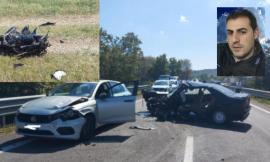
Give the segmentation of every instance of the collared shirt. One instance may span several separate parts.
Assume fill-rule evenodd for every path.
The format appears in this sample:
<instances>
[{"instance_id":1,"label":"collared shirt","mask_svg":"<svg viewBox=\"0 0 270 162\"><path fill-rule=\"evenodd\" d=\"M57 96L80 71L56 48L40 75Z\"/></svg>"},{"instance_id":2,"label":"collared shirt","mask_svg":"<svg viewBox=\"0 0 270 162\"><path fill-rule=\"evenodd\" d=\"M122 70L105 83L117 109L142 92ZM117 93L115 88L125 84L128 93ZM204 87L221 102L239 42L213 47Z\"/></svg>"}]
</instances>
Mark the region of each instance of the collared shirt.
<instances>
[{"instance_id":1,"label":"collared shirt","mask_svg":"<svg viewBox=\"0 0 270 162\"><path fill-rule=\"evenodd\" d=\"M228 43L219 43L217 46L217 64L218 62L217 72L218 76L264 76L265 74L265 55L261 46L259 42L255 40L255 48L254 55L246 60L236 62L233 57L233 54L230 49Z\"/></svg>"}]
</instances>

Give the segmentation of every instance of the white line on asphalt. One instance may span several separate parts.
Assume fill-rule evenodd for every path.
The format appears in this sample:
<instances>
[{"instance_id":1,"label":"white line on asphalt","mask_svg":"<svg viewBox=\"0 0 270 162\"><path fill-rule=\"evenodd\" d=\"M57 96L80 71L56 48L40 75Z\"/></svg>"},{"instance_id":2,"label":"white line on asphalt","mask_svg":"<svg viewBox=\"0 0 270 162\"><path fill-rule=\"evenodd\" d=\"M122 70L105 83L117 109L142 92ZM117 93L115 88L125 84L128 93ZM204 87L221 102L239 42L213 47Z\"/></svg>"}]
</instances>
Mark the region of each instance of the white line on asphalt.
<instances>
[{"instance_id":1,"label":"white line on asphalt","mask_svg":"<svg viewBox=\"0 0 270 162\"><path fill-rule=\"evenodd\" d=\"M192 136L188 136L186 140L185 151L184 158L184 162L193 162L193 138Z\"/></svg>"},{"instance_id":2,"label":"white line on asphalt","mask_svg":"<svg viewBox=\"0 0 270 162\"><path fill-rule=\"evenodd\" d=\"M30 139L28 140L21 141L10 145L5 146L1 148L0 149L0 154L2 154L3 153L11 150L22 146L31 142L35 140L31 139L33 140Z\"/></svg>"},{"instance_id":3,"label":"white line on asphalt","mask_svg":"<svg viewBox=\"0 0 270 162\"><path fill-rule=\"evenodd\" d=\"M142 102L143 99L137 99L136 102Z\"/></svg>"},{"instance_id":4,"label":"white line on asphalt","mask_svg":"<svg viewBox=\"0 0 270 162\"><path fill-rule=\"evenodd\" d=\"M270 112L266 110L265 110L262 108L253 104L250 104L251 106L257 109L266 113L270 114Z\"/></svg>"}]
</instances>

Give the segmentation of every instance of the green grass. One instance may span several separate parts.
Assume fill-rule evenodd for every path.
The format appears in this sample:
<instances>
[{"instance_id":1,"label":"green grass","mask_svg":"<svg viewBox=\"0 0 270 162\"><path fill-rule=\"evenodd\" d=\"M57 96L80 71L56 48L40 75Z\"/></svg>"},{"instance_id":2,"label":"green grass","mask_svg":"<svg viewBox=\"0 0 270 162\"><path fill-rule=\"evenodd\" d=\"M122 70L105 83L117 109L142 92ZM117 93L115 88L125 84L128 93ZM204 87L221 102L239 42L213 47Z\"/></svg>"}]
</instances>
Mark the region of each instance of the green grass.
<instances>
[{"instance_id":1,"label":"green grass","mask_svg":"<svg viewBox=\"0 0 270 162\"><path fill-rule=\"evenodd\" d=\"M251 99L253 99L258 102L262 104L269 105L270 105L270 100L268 99L261 98L252 96Z\"/></svg>"},{"instance_id":2,"label":"green grass","mask_svg":"<svg viewBox=\"0 0 270 162\"><path fill-rule=\"evenodd\" d=\"M31 16L36 15L34 16L38 16L65 15L73 15L98 14L99 10L99 0L1 0L0 3L1 10L0 11L0 15L3 16L7 16L24 17Z\"/></svg>"},{"instance_id":3,"label":"green grass","mask_svg":"<svg viewBox=\"0 0 270 162\"><path fill-rule=\"evenodd\" d=\"M40 82L49 82L56 81L51 79L50 74L57 70L64 70L68 75L64 76L62 81L70 81L68 82L77 81L89 81L98 80L99 76L99 55L95 54L83 53L67 53L63 54L49 53L41 57L32 57L24 58L18 61L15 57L3 56L0 57L1 66L0 73L0 81L13 82L29 82L33 81ZM13 67L13 63L20 63L25 64L22 66L15 69Z\"/></svg>"},{"instance_id":4,"label":"green grass","mask_svg":"<svg viewBox=\"0 0 270 162\"><path fill-rule=\"evenodd\" d=\"M6 135L11 133L15 131L15 125L8 125L2 128L0 128L0 137L2 135Z\"/></svg>"},{"instance_id":5,"label":"green grass","mask_svg":"<svg viewBox=\"0 0 270 162\"><path fill-rule=\"evenodd\" d=\"M51 79L50 74L57 70L63 70L67 72L67 76L63 76L63 81L87 81L98 80L99 76L99 57L98 53L99 35L99 22L98 18L99 10L99 0L1 0L0 3L1 10L0 11L1 19L0 36L12 26L16 26L19 32L25 25L29 25L32 31L36 26L35 25L45 20L56 22L56 26L43 27L38 30L38 34L46 34L49 28L49 40L52 45L48 50L49 52L41 57L29 57L19 60L14 57L4 56L0 55L0 81L13 82L49 82L56 81ZM20 63L25 64L21 67L14 69L13 65ZM64 40L63 44L59 44L59 40ZM29 22L33 24L24 24Z\"/></svg>"},{"instance_id":6,"label":"green grass","mask_svg":"<svg viewBox=\"0 0 270 162\"><path fill-rule=\"evenodd\" d=\"M48 31L49 29L49 38L60 38L65 39L63 38L72 39L78 38L87 39L85 38L98 39L99 37L99 26L97 25L75 25L63 26L61 25L59 26L55 25L57 26L52 26L48 28L49 27L44 27L40 28L37 32L37 34L42 35L46 34ZM6 32L9 28L10 27L0 27L0 35L1 35ZM24 26L16 26L18 32L19 30L19 33ZM35 27L33 26L28 26L30 27L30 31L33 31Z\"/></svg>"}]
</instances>

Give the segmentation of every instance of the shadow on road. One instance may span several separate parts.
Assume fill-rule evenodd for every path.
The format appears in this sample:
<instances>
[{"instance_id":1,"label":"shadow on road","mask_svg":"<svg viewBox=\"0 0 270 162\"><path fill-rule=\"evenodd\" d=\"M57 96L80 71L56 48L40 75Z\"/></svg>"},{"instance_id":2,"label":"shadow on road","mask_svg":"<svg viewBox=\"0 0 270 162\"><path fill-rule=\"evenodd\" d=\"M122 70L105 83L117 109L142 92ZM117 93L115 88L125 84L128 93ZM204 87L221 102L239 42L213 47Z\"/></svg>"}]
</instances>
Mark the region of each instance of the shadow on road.
<instances>
[{"instance_id":1,"label":"shadow on road","mask_svg":"<svg viewBox=\"0 0 270 162\"><path fill-rule=\"evenodd\" d=\"M112 125L108 125L101 127L96 130L96 135L92 140L80 142L81 141L70 140L58 139L42 138L26 137L22 137L10 140L5 142L0 145L0 149L6 146L9 146L16 143L28 140L34 140L20 147L10 150L4 152L15 153L31 154L44 153L50 153L57 152L59 151L68 149L78 145L89 145L93 143L120 143L125 141L132 136L111 135L103 135L102 133L115 128L121 125L122 124L114 124Z\"/></svg>"},{"instance_id":2,"label":"shadow on road","mask_svg":"<svg viewBox=\"0 0 270 162\"><path fill-rule=\"evenodd\" d=\"M181 120L175 121L175 123L180 124L186 124L194 126L207 128L216 129L232 131L243 133L245 133L249 131L252 127L253 126L248 123L238 122L233 122L223 125L219 125L212 123L211 122L199 119L191 119L187 120Z\"/></svg>"},{"instance_id":3,"label":"shadow on road","mask_svg":"<svg viewBox=\"0 0 270 162\"><path fill-rule=\"evenodd\" d=\"M99 143L121 143L125 141L132 136L128 136L112 135L107 135L105 136L96 136L92 141L92 142Z\"/></svg>"}]
</instances>

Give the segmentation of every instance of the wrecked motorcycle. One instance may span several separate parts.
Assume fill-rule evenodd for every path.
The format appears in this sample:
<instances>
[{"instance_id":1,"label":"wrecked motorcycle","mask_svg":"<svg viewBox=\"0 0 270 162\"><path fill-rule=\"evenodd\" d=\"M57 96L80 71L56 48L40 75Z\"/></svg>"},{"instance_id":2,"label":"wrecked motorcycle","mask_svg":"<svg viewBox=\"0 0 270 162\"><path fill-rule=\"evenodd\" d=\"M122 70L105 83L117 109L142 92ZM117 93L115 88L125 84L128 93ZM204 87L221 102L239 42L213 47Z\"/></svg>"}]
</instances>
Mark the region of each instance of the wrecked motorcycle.
<instances>
[{"instance_id":1,"label":"wrecked motorcycle","mask_svg":"<svg viewBox=\"0 0 270 162\"><path fill-rule=\"evenodd\" d=\"M50 44L48 40L48 31L45 35L41 35L37 34L37 28L41 26L45 26L49 23L44 23L46 24L42 24L37 27L32 31L30 31L29 26L25 26L22 30L21 32L18 32L16 27L12 27L8 30L2 35L0 37L0 54L4 55L15 56L24 56L35 55L39 56L46 53L46 49L50 46Z\"/></svg>"}]
</instances>

